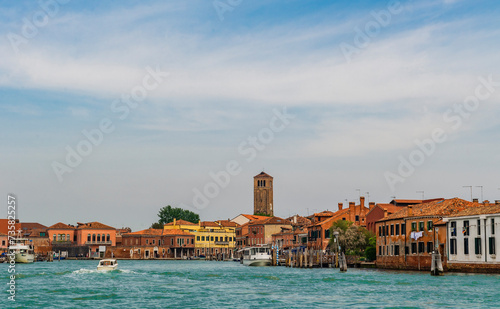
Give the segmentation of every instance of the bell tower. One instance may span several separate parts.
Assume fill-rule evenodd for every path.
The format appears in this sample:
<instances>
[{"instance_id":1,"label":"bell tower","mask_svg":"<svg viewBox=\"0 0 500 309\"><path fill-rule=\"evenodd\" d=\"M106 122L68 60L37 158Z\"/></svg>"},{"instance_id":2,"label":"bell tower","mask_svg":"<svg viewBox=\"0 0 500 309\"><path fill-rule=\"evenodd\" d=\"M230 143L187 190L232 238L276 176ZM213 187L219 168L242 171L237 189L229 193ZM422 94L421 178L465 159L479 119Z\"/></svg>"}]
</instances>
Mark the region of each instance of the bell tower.
<instances>
[{"instance_id":1,"label":"bell tower","mask_svg":"<svg viewBox=\"0 0 500 309\"><path fill-rule=\"evenodd\" d=\"M262 172L254 177L254 215L263 215L274 216L273 207L273 177L269 175L264 172Z\"/></svg>"}]
</instances>

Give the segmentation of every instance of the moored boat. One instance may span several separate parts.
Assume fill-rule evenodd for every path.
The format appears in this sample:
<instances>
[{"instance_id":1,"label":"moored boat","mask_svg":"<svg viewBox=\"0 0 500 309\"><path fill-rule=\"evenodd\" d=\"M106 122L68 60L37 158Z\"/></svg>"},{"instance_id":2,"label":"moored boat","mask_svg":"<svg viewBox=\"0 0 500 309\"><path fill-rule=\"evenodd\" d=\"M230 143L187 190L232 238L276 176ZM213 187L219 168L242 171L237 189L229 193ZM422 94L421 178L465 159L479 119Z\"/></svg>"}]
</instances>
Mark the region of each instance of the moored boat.
<instances>
[{"instance_id":1,"label":"moored boat","mask_svg":"<svg viewBox=\"0 0 500 309\"><path fill-rule=\"evenodd\" d=\"M100 260L98 266L97 265L97 270L101 270L105 271L110 270L114 270L117 268L118 264L118 263L116 259L102 259L104 260Z\"/></svg>"},{"instance_id":2,"label":"moored boat","mask_svg":"<svg viewBox=\"0 0 500 309\"><path fill-rule=\"evenodd\" d=\"M14 254L15 256L15 262L18 263L32 263L36 260L35 259L34 249L32 245L28 244L28 239L24 238L14 238L14 243L9 246L9 253Z\"/></svg>"},{"instance_id":3,"label":"moored boat","mask_svg":"<svg viewBox=\"0 0 500 309\"><path fill-rule=\"evenodd\" d=\"M270 250L270 248L266 247L250 247L243 250L243 265L252 266L271 266L272 260L272 256Z\"/></svg>"}]
</instances>

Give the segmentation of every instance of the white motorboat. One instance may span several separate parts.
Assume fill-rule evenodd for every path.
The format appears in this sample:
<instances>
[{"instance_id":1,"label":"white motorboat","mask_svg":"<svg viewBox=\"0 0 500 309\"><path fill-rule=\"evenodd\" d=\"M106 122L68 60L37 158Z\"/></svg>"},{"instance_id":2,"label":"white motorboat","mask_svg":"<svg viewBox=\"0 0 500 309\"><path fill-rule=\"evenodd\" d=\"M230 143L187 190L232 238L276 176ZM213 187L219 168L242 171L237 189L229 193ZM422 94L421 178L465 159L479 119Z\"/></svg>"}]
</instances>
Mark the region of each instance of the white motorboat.
<instances>
[{"instance_id":1,"label":"white motorboat","mask_svg":"<svg viewBox=\"0 0 500 309\"><path fill-rule=\"evenodd\" d=\"M269 248L265 247L251 247L243 249L243 264L249 266L271 266L272 262L272 255Z\"/></svg>"},{"instance_id":2,"label":"white motorboat","mask_svg":"<svg viewBox=\"0 0 500 309\"><path fill-rule=\"evenodd\" d=\"M15 262L18 263L32 263L35 261L35 257L34 250L33 246L28 243L29 240L25 238L14 238L14 244L9 245L9 253L14 254L15 256Z\"/></svg>"},{"instance_id":3,"label":"white motorboat","mask_svg":"<svg viewBox=\"0 0 500 309\"><path fill-rule=\"evenodd\" d=\"M115 259L103 259L102 261L101 259L97 267L97 270L101 270L105 271L110 270L114 270L117 268L118 264L117 260Z\"/></svg>"}]
</instances>

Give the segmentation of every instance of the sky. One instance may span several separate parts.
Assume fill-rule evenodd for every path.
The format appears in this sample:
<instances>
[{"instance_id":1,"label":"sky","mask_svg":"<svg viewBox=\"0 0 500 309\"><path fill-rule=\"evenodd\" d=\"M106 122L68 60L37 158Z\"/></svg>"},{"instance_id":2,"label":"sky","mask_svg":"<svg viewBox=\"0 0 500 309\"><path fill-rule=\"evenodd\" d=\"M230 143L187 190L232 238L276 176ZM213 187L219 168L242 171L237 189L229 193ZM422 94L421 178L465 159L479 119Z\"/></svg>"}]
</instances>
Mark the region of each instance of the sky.
<instances>
[{"instance_id":1,"label":"sky","mask_svg":"<svg viewBox=\"0 0 500 309\"><path fill-rule=\"evenodd\" d=\"M471 185L473 198L500 200L499 162L500 156L500 69L500 4L496 1L449 0L389 1L275 1L251 0L181 1L0 1L0 194L17 194L17 217L24 222L39 222L46 225L97 221L119 228L145 229L158 220L157 213L162 206L180 207L199 213L202 220L226 219L253 212L253 177L263 171L274 177L274 210L276 216L307 215L324 210L337 210L338 202L358 201L361 195L371 202L387 203L393 199L452 198L471 199Z\"/></svg>"}]
</instances>

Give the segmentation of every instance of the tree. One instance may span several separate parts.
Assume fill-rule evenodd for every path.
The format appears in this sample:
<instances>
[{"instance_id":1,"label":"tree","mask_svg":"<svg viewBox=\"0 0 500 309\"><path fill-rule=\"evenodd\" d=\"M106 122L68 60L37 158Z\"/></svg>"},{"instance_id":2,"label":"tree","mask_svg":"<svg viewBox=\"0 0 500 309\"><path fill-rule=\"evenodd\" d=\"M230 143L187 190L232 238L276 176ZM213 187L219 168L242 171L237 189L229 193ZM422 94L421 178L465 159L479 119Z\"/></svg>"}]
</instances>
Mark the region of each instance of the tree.
<instances>
[{"instance_id":1,"label":"tree","mask_svg":"<svg viewBox=\"0 0 500 309\"><path fill-rule=\"evenodd\" d=\"M365 257L368 261L372 261L376 260L376 237L374 236L372 237L370 237L369 240L368 245L365 250Z\"/></svg>"},{"instance_id":2,"label":"tree","mask_svg":"<svg viewBox=\"0 0 500 309\"><path fill-rule=\"evenodd\" d=\"M332 226L330 229L330 235L333 235L334 232L338 232L339 245L341 246L341 250L345 252L345 254L350 255L362 255L366 248L369 243L369 239L374 235L363 227L359 227L352 224L354 223L349 221L343 220L338 220L332 224ZM333 241L334 237L332 237L329 244L333 247L334 243Z\"/></svg>"},{"instance_id":3,"label":"tree","mask_svg":"<svg viewBox=\"0 0 500 309\"><path fill-rule=\"evenodd\" d=\"M153 223L150 227L152 229L163 229L163 225L158 222Z\"/></svg>"},{"instance_id":4,"label":"tree","mask_svg":"<svg viewBox=\"0 0 500 309\"><path fill-rule=\"evenodd\" d=\"M183 220L194 223L198 223L200 219L198 214L191 211L180 208L174 208L169 205L160 209L158 215L159 219L157 223L152 224L151 228L158 228L156 227L163 228L164 224L172 222L174 219L179 220Z\"/></svg>"}]
</instances>

